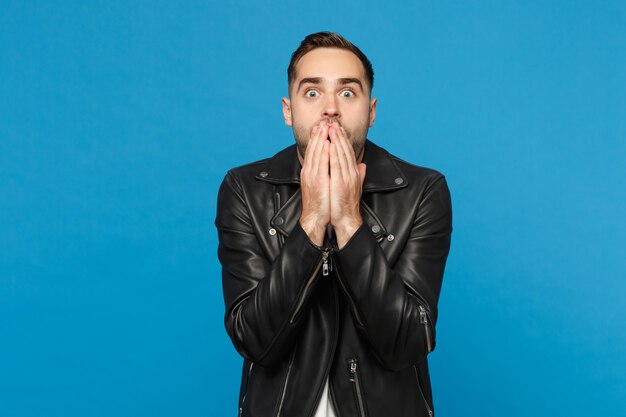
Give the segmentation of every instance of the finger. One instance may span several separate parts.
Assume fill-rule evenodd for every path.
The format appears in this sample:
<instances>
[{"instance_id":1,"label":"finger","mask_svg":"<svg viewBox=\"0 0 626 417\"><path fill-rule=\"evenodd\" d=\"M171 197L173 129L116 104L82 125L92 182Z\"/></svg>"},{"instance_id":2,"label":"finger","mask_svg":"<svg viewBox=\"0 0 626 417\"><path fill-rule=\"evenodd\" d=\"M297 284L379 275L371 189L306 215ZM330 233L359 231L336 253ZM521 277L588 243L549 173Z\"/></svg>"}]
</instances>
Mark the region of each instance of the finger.
<instances>
[{"instance_id":1,"label":"finger","mask_svg":"<svg viewBox=\"0 0 626 417\"><path fill-rule=\"evenodd\" d=\"M315 151L316 139L317 138L316 131L316 126L312 130L309 141L306 148L304 158L303 164L303 168L309 169L312 165L313 155Z\"/></svg>"},{"instance_id":2,"label":"finger","mask_svg":"<svg viewBox=\"0 0 626 417\"><path fill-rule=\"evenodd\" d=\"M366 164L362 163L358 163L357 167L359 174L361 187L362 189L364 181L366 174Z\"/></svg>"},{"instance_id":3,"label":"finger","mask_svg":"<svg viewBox=\"0 0 626 417\"><path fill-rule=\"evenodd\" d=\"M314 175L318 175L320 166L320 160L323 150L322 151L324 141L327 136L327 128L326 124L322 122L323 123L318 124L315 137L316 144L315 151L312 155L311 164L312 162L312 170L314 173Z\"/></svg>"},{"instance_id":4,"label":"finger","mask_svg":"<svg viewBox=\"0 0 626 417\"><path fill-rule=\"evenodd\" d=\"M323 120L318 123L318 128L317 133L320 138L324 139L326 139L322 137L322 132L324 128L329 126L328 122L325 120Z\"/></svg>"},{"instance_id":5,"label":"finger","mask_svg":"<svg viewBox=\"0 0 626 417\"><path fill-rule=\"evenodd\" d=\"M315 175L328 175L328 162L327 155L323 155L328 153L328 147L324 148L325 143L329 142L325 139L328 137L328 126L324 125L321 129L317 140L318 144L316 150L314 162L316 164L315 171Z\"/></svg>"},{"instance_id":6,"label":"finger","mask_svg":"<svg viewBox=\"0 0 626 417\"><path fill-rule=\"evenodd\" d=\"M342 179L341 174L341 170L339 164L337 153L337 144L331 141L329 144L329 163L331 175L331 179L335 180Z\"/></svg>"},{"instance_id":7,"label":"finger","mask_svg":"<svg viewBox=\"0 0 626 417\"><path fill-rule=\"evenodd\" d=\"M346 156L349 169L351 176L352 181L358 182L360 177L360 172L358 168L358 164L353 146L342 127L340 125L339 135L341 139L342 144L344 147L344 151Z\"/></svg>"},{"instance_id":8,"label":"finger","mask_svg":"<svg viewBox=\"0 0 626 417\"><path fill-rule=\"evenodd\" d=\"M315 175L317 170L318 160L318 149L320 145L319 136L319 126L315 131L315 133L311 135L310 142L311 149L311 153L309 161L309 168L311 175Z\"/></svg>"},{"instance_id":9,"label":"finger","mask_svg":"<svg viewBox=\"0 0 626 417\"><path fill-rule=\"evenodd\" d=\"M329 137L331 145L330 148L331 155L330 156L331 171L331 175L335 180L339 180L343 181L343 177L340 164L338 152L338 139L335 132L333 128L329 128Z\"/></svg>"},{"instance_id":10,"label":"finger","mask_svg":"<svg viewBox=\"0 0 626 417\"><path fill-rule=\"evenodd\" d=\"M319 170L319 174L328 176L330 173L329 174L330 152L329 148L331 143L327 140L323 140L322 152L322 156L320 161Z\"/></svg>"},{"instance_id":11,"label":"finger","mask_svg":"<svg viewBox=\"0 0 626 417\"><path fill-rule=\"evenodd\" d=\"M336 127L332 127L331 136L332 141L336 144L336 151L338 162L339 167L341 172L341 177L344 182L349 181L351 176L349 169L349 167L345 153L343 142L339 136Z\"/></svg>"},{"instance_id":12,"label":"finger","mask_svg":"<svg viewBox=\"0 0 626 417\"><path fill-rule=\"evenodd\" d=\"M357 175L358 173L356 166L357 163L353 148L348 138L343 129L343 127L339 126L337 133L341 143L346 159L347 164L351 174Z\"/></svg>"},{"instance_id":13,"label":"finger","mask_svg":"<svg viewBox=\"0 0 626 417\"><path fill-rule=\"evenodd\" d=\"M339 125L339 133L341 137L346 145L347 156L348 155L349 155L352 162L353 161L355 167L357 163L356 158L356 157L353 146L348 137L343 127Z\"/></svg>"}]
</instances>

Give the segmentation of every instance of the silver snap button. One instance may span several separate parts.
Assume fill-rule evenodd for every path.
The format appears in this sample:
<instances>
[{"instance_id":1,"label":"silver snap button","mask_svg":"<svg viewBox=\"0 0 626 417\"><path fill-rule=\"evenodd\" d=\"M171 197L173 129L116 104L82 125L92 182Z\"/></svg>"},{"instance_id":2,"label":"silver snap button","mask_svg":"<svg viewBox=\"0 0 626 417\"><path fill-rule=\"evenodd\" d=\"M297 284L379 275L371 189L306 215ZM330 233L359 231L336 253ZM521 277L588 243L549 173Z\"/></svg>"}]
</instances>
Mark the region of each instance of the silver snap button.
<instances>
[{"instance_id":1,"label":"silver snap button","mask_svg":"<svg viewBox=\"0 0 626 417\"><path fill-rule=\"evenodd\" d=\"M373 225L371 228L371 229L373 233L377 233L380 232L381 229L379 225Z\"/></svg>"},{"instance_id":2,"label":"silver snap button","mask_svg":"<svg viewBox=\"0 0 626 417\"><path fill-rule=\"evenodd\" d=\"M403 179L400 177L399 177L394 180L396 184L400 185L401 184L403 183Z\"/></svg>"},{"instance_id":3,"label":"silver snap button","mask_svg":"<svg viewBox=\"0 0 626 417\"><path fill-rule=\"evenodd\" d=\"M393 239L395 238L393 234L389 234L387 237L387 240L391 242L391 241L395 240Z\"/></svg>"},{"instance_id":4,"label":"silver snap button","mask_svg":"<svg viewBox=\"0 0 626 417\"><path fill-rule=\"evenodd\" d=\"M279 226L283 224L284 224L284 219L281 217L277 217L274 222L275 224Z\"/></svg>"},{"instance_id":5,"label":"silver snap button","mask_svg":"<svg viewBox=\"0 0 626 417\"><path fill-rule=\"evenodd\" d=\"M276 230L274 228L270 228L269 230L269 234L272 236L276 235Z\"/></svg>"},{"instance_id":6,"label":"silver snap button","mask_svg":"<svg viewBox=\"0 0 626 417\"><path fill-rule=\"evenodd\" d=\"M259 173L260 176L264 178L268 176L268 172L264 171L263 171Z\"/></svg>"}]
</instances>

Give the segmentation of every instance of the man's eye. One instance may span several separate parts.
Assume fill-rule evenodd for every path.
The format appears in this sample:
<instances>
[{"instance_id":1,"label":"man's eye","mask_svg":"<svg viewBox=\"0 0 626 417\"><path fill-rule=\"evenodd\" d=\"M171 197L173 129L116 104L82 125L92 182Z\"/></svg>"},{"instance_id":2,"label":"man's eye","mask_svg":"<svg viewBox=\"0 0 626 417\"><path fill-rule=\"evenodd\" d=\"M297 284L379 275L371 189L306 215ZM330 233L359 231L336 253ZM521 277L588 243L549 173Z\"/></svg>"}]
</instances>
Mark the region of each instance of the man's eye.
<instances>
[{"instance_id":1,"label":"man's eye","mask_svg":"<svg viewBox=\"0 0 626 417\"><path fill-rule=\"evenodd\" d=\"M341 96L344 97L354 97L354 95L353 91L349 90L345 90L341 92Z\"/></svg>"},{"instance_id":2,"label":"man's eye","mask_svg":"<svg viewBox=\"0 0 626 417\"><path fill-rule=\"evenodd\" d=\"M317 95L317 91L313 90L310 90L305 93L305 95L308 97L316 97Z\"/></svg>"}]
</instances>

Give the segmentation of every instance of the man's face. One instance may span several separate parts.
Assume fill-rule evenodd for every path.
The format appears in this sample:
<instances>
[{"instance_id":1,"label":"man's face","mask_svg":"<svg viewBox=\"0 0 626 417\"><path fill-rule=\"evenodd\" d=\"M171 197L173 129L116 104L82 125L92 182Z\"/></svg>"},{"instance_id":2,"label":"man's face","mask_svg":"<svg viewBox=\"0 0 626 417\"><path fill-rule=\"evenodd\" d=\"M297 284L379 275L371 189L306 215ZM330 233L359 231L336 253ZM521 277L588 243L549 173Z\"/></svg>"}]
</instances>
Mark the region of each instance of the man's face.
<instances>
[{"instance_id":1,"label":"man's face","mask_svg":"<svg viewBox=\"0 0 626 417\"><path fill-rule=\"evenodd\" d=\"M374 122L376 111L376 99L370 99L370 88L366 79L364 67L356 55L349 51L336 48L317 48L304 55L296 65L296 76L290 88L289 98L283 98L283 114L287 125L292 127L300 157L304 156L311 134L312 129L322 121L336 122L343 128L354 149L357 158L361 157L368 129Z\"/></svg>"}]
</instances>

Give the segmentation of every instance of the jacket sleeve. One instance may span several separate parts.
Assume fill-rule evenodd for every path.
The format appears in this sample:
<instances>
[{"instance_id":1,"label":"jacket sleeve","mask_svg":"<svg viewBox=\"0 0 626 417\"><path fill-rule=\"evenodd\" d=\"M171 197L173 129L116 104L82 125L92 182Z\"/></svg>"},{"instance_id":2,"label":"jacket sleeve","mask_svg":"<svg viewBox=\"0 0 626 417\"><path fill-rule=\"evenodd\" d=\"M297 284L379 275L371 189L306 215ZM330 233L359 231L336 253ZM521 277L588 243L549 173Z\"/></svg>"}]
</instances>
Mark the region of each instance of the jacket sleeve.
<instances>
[{"instance_id":1,"label":"jacket sleeve","mask_svg":"<svg viewBox=\"0 0 626 417\"><path fill-rule=\"evenodd\" d=\"M226 311L225 326L228 334L238 352L247 359L268 366L279 361L291 351L303 315L301 311L306 310L315 279L322 263L322 250L313 244L298 223L285 242L280 254L271 261L260 244L244 191L233 173L228 172L218 192L216 224L219 239L218 256L222 266L222 280Z\"/></svg>"},{"instance_id":2,"label":"jacket sleeve","mask_svg":"<svg viewBox=\"0 0 626 417\"><path fill-rule=\"evenodd\" d=\"M437 305L446 261L449 250L452 227L452 217L449 191L444 176L438 176L427 186L418 204L409 235L402 252L393 266L389 265L385 254L366 224L362 225L347 243L334 257L339 273L338 277L346 295L352 304L353 320L368 340L375 355L386 369L398 370L415 363L426 356L434 347L434 328L437 316Z\"/></svg>"}]
</instances>

